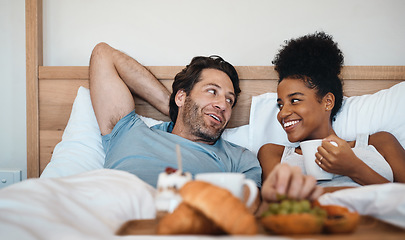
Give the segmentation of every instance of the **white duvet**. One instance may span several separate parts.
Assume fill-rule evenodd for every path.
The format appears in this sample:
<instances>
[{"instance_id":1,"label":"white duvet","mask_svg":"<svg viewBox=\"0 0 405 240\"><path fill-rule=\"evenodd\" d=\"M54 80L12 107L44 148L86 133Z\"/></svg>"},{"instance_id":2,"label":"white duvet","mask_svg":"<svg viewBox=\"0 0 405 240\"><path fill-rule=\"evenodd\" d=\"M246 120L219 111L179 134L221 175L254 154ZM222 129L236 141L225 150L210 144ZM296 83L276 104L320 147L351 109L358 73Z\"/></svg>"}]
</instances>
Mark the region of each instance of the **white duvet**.
<instances>
[{"instance_id":1,"label":"white duvet","mask_svg":"<svg viewBox=\"0 0 405 240\"><path fill-rule=\"evenodd\" d=\"M90 239L111 239L121 224L130 219L149 219L155 217L154 198L155 190L132 174L121 171L102 169L68 177L43 179L31 179L0 190L0 239Z\"/></svg>"}]
</instances>

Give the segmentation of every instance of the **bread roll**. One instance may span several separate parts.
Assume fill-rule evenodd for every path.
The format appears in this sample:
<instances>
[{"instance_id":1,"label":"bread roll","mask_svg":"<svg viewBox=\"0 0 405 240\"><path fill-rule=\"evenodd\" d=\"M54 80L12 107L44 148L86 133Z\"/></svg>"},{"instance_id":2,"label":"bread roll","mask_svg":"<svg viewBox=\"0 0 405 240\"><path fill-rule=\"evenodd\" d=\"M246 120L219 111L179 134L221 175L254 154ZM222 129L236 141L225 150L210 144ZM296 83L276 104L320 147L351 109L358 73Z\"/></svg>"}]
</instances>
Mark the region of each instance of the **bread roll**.
<instances>
[{"instance_id":1,"label":"bread roll","mask_svg":"<svg viewBox=\"0 0 405 240\"><path fill-rule=\"evenodd\" d=\"M256 234L258 228L254 217L240 200L234 196L227 190L202 181L191 181L187 183L180 189L180 193L185 203L198 210L229 234L238 235L251 235Z\"/></svg>"}]
</instances>

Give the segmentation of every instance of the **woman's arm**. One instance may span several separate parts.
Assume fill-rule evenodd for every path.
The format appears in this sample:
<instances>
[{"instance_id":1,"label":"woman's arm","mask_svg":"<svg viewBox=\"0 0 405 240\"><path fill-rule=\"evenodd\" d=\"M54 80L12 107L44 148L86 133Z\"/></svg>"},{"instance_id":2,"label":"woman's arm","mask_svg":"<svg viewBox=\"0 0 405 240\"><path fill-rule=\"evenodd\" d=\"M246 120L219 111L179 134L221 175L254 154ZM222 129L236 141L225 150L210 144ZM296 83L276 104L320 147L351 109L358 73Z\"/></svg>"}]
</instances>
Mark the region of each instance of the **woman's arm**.
<instances>
[{"instance_id":1,"label":"woman's arm","mask_svg":"<svg viewBox=\"0 0 405 240\"><path fill-rule=\"evenodd\" d=\"M394 175L394 182L398 182L405 183L405 150L396 138L391 134L387 132L379 132L370 136L369 140L369 144L374 146L386 160L391 167Z\"/></svg>"},{"instance_id":2,"label":"woman's arm","mask_svg":"<svg viewBox=\"0 0 405 240\"><path fill-rule=\"evenodd\" d=\"M275 167L275 166L281 162L281 158L284 150L284 146L269 143L262 146L259 150L257 155L259 161L262 168L262 179L263 183L264 181L269 174Z\"/></svg>"}]
</instances>

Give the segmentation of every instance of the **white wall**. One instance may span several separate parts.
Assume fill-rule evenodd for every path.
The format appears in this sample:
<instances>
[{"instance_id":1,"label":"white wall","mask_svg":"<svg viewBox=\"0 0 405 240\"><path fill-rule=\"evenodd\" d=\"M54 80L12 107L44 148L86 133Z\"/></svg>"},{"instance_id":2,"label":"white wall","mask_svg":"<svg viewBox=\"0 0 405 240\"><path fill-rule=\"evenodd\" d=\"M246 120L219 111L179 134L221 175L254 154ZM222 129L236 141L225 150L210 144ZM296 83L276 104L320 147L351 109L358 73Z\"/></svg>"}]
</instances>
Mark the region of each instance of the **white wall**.
<instances>
[{"instance_id":1,"label":"white wall","mask_svg":"<svg viewBox=\"0 0 405 240\"><path fill-rule=\"evenodd\" d=\"M25 0L0 0L0 81L1 85L0 90L0 169L23 170L23 178L26 178L26 111L25 104L26 100L25 69Z\"/></svg>"},{"instance_id":2,"label":"white wall","mask_svg":"<svg viewBox=\"0 0 405 240\"><path fill-rule=\"evenodd\" d=\"M405 1L401 0L255 0L248 1L244 0L122 0L111 1L107 0L78 0L60 1L44 0L45 10L45 65L87 65L92 48L97 42L105 41L126 52L148 65L185 65L195 55L219 54L235 65L270 65L272 59L283 40L319 30L323 30L333 35L346 55L346 63L350 65L405 65Z\"/></svg>"},{"instance_id":3,"label":"white wall","mask_svg":"<svg viewBox=\"0 0 405 240\"><path fill-rule=\"evenodd\" d=\"M347 65L405 65L405 0L304 0L300 1L286 0L207 0L203 1L191 0L64 0L44 0L44 64L52 66L61 65L88 65L89 57L93 46L100 41L104 41L126 52L146 65L186 65L194 55L220 55L235 65L271 65L271 60L285 39L322 30L333 35L344 53ZM26 177L25 96L25 70L24 0L0 0L1 44L0 66L2 75L0 133L0 168L8 167L22 169Z\"/></svg>"}]
</instances>

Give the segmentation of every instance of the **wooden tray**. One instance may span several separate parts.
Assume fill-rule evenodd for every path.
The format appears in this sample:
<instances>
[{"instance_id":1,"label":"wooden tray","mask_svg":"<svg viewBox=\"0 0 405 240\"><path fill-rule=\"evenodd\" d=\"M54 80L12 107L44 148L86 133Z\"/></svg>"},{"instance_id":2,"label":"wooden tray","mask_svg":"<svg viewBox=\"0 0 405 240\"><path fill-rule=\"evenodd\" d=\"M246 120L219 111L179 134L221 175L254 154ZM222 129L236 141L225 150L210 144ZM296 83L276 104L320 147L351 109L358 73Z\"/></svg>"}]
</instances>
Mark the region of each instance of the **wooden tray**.
<instances>
[{"instance_id":1,"label":"wooden tray","mask_svg":"<svg viewBox=\"0 0 405 240\"><path fill-rule=\"evenodd\" d=\"M387 223L381 221L372 217L366 216L361 216L359 224L355 232L348 234L328 234L306 235L290 235L287 237L296 238L300 238L321 239L319 240L328 239L342 239L349 240L358 239L363 240L377 239L381 240L400 239L405 239L405 230ZM148 220L132 220L126 224L131 224L131 231L130 235L156 235L158 220L154 219ZM258 220L259 234L263 235L274 236L275 235L266 231L261 225Z\"/></svg>"}]
</instances>

